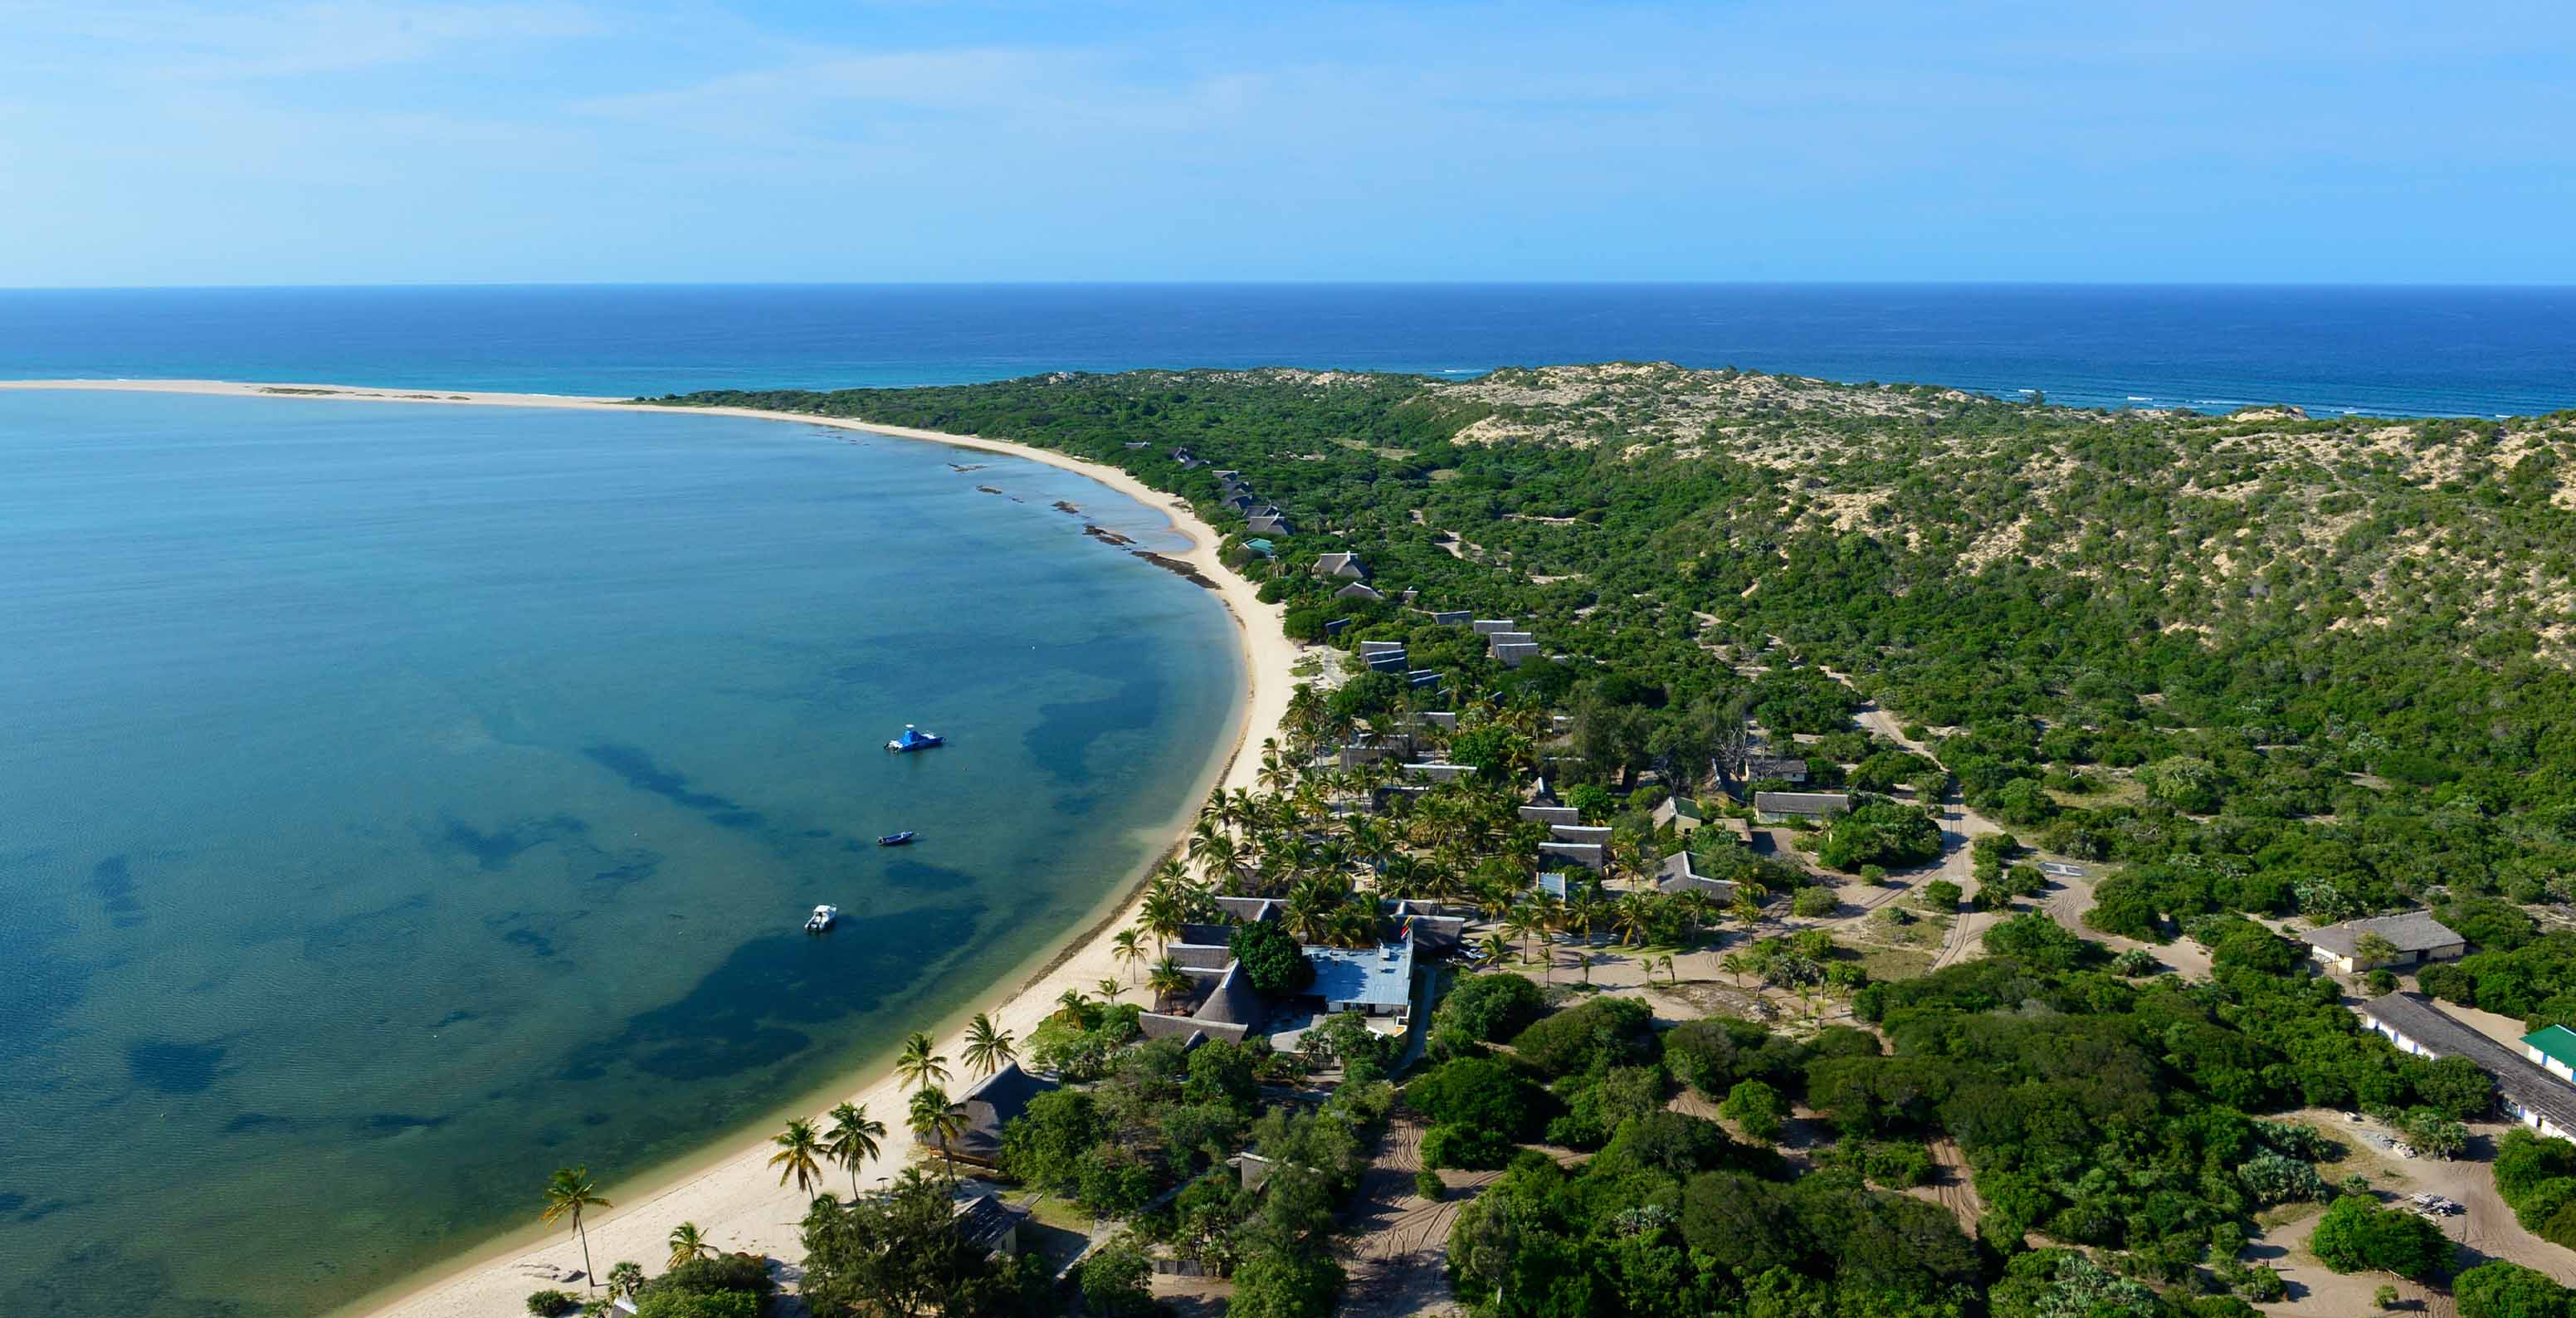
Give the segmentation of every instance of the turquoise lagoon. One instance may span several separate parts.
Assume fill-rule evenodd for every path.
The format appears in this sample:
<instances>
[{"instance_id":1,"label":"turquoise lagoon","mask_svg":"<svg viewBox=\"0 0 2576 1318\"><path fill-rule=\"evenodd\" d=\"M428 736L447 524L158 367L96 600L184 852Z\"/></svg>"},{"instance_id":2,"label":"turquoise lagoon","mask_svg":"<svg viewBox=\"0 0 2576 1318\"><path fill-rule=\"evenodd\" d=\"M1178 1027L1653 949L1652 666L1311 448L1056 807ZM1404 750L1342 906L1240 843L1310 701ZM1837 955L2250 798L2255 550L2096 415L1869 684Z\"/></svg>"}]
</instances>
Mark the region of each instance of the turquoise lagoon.
<instances>
[{"instance_id":1,"label":"turquoise lagoon","mask_svg":"<svg viewBox=\"0 0 2576 1318\"><path fill-rule=\"evenodd\" d=\"M0 394L0 1145L0 1313L291 1316L323 1312L530 1220L544 1173L577 1162L610 1179L639 1175L785 1109L900 1036L983 995L1131 879L1222 755L1244 681L1232 623L1209 592L1081 533L1085 518L1159 548L1179 543L1161 515L1080 476L1031 462L819 427L718 417L81 392ZM947 750L893 757L881 745L908 721L947 735ZM806 908L829 900L846 918L829 938L797 931ZM872 837L908 827L920 845L884 851Z\"/></svg>"}]
</instances>

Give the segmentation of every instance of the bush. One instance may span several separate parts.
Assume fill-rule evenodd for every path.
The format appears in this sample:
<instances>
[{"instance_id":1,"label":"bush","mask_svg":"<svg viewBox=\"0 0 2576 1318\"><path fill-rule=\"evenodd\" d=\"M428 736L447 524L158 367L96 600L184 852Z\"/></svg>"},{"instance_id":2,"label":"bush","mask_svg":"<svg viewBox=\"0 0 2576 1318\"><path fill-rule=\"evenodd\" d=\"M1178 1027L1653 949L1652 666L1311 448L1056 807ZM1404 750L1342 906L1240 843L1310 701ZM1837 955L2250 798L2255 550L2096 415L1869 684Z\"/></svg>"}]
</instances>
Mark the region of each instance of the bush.
<instances>
[{"instance_id":1,"label":"bush","mask_svg":"<svg viewBox=\"0 0 2576 1318\"><path fill-rule=\"evenodd\" d=\"M1834 912L1839 906L1839 898L1832 888L1821 886L1806 886L1798 889L1792 896L1792 911L1796 916L1809 918L1826 916Z\"/></svg>"},{"instance_id":2,"label":"bush","mask_svg":"<svg viewBox=\"0 0 2576 1318\"><path fill-rule=\"evenodd\" d=\"M1956 882L1945 879L1935 879L1923 885L1920 896L1921 903L1929 910L1939 913L1949 913L1955 911L1964 894L1962 887Z\"/></svg>"},{"instance_id":3,"label":"bush","mask_svg":"<svg viewBox=\"0 0 2576 1318\"><path fill-rule=\"evenodd\" d=\"M1491 1169L1503 1166L1515 1150L1514 1142L1487 1128L1443 1123L1433 1125L1423 1136L1420 1157L1427 1168L1448 1167L1464 1169Z\"/></svg>"},{"instance_id":4,"label":"bush","mask_svg":"<svg viewBox=\"0 0 2576 1318\"><path fill-rule=\"evenodd\" d=\"M2576 1293L2537 1270L2508 1262L2498 1261L2467 1269L2454 1278L2453 1291L2461 1318L2569 1318L2576 1313Z\"/></svg>"},{"instance_id":5,"label":"bush","mask_svg":"<svg viewBox=\"0 0 2576 1318\"><path fill-rule=\"evenodd\" d=\"M2236 1294L2255 1304L2274 1303L2286 1298L2286 1284L2277 1272L2268 1266L2246 1264L2229 1259L2215 1268L2219 1276Z\"/></svg>"},{"instance_id":6,"label":"bush","mask_svg":"<svg viewBox=\"0 0 2576 1318\"><path fill-rule=\"evenodd\" d=\"M671 1269L646 1284L647 1291L703 1292L743 1291L765 1296L775 1289L775 1282L768 1273L765 1260L756 1255L736 1253L697 1258Z\"/></svg>"},{"instance_id":7,"label":"bush","mask_svg":"<svg viewBox=\"0 0 2576 1318\"><path fill-rule=\"evenodd\" d=\"M1774 1035L1758 1023L1720 1015L1683 1023L1667 1033L1664 1039L1665 1061L1675 1077L1712 1099L1723 1099L1739 1080L1761 1077L1777 1082L1792 1081L1804 1063L1804 1051L1796 1042Z\"/></svg>"},{"instance_id":8,"label":"bush","mask_svg":"<svg viewBox=\"0 0 2576 1318\"><path fill-rule=\"evenodd\" d=\"M2044 913L2030 912L2003 921L1989 928L1983 936L1983 946L1991 955L2012 957L2038 968L2061 971L2073 969L2087 959L2097 947L2076 937Z\"/></svg>"},{"instance_id":9,"label":"bush","mask_svg":"<svg viewBox=\"0 0 2576 1318\"><path fill-rule=\"evenodd\" d=\"M1426 1166L1495 1167L1508 1157L1513 1144L1536 1129L1540 1112L1537 1089L1508 1063L1496 1058L1473 1057L1454 1060L1434 1067L1405 1088L1405 1101L1435 1123L1424 1139L1423 1158Z\"/></svg>"},{"instance_id":10,"label":"bush","mask_svg":"<svg viewBox=\"0 0 2576 1318\"><path fill-rule=\"evenodd\" d=\"M747 1290L700 1291L661 1290L648 1292L637 1303L638 1318L757 1318L762 1311L762 1298Z\"/></svg>"},{"instance_id":11,"label":"bush","mask_svg":"<svg viewBox=\"0 0 2576 1318\"><path fill-rule=\"evenodd\" d=\"M2311 1251L2332 1270L2343 1273L2368 1270L2383 1271L2420 1281L2439 1275L2451 1258L2452 1244L2431 1222L2409 1211L2380 1207L2366 1196L2347 1196L2337 1199L2317 1225L2311 1239Z\"/></svg>"},{"instance_id":12,"label":"bush","mask_svg":"<svg viewBox=\"0 0 2576 1318\"><path fill-rule=\"evenodd\" d=\"M1748 1137L1768 1143L1777 1141L1783 1130L1788 1107L1776 1088L1758 1079L1746 1079L1734 1085L1719 1108L1721 1115L1736 1122Z\"/></svg>"},{"instance_id":13,"label":"bush","mask_svg":"<svg viewBox=\"0 0 2576 1318\"><path fill-rule=\"evenodd\" d=\"M1427 1167L1418 1172L1415 1181L1416 1194L1425 1200L1438 1201L1445 1195L1446 1187L1442 1179L1436 1172Z\"/></svg>"},{"instance_id":14,"label":"bush","mask_svg":"<svg viewBox=\"0 0 2576 1318\"><path fill-rule=\"evenodd\" d=\"M1816 855L1824 866L1849 873L1868 863L1900 869L1937 859L1941 846L1941 830L1921 810L1886 802L1861 805L1830 823Z\"/></svg>"},{"instance_id":15,"label":"bush","mask_svg":"<svg viewBox=\"0 0 2576 1318\"><path fill-rule=\"evenodd\" d=\"M1511 1041L1520 1058L1542 1074L1553 1077L1602 1065L1618 1065L1653 1059L1657 1048L1648 1006L1633 998L1597 998L1542 1019L1529 1026Z\"/></svg>"},{"instance_id":16,"label":"bush","mask_svg":"<svg viewBox=\"0 0 2576 1318\"><path fill-rule=\"evenodd\" d=\"M1314 966L1295 938L1273 921L1257 921L1236 926L1229 945L1254 988L1271 997L1289 996L1313 983Z\"/></svg>"},{"instance_id":17,"label":"bush","mask_svg":"<svg viewBox=\"0 0 2576 1318\"><path fill-rule=\"evenodd\" d=\"M1443 1060L1465 1054L1478 1044L1512 1038L1538 1017L1544 1008L1544 992L1537 983L1519 974L1490 973L1465 977L1443 998L1433 1018L1426 1045L1434 1058Z\"/></svg>"},{"instance_id":18,"label":"bush","mask_svg":"<svg viewBox=\"0 0 2576 1318\"><path fill-rule=\"evenodd\" d=\"M1152 1312L1155 1304L1149 1285L1152 1266L1142 1249L1130 1237L1121 1236L1087 1258L1080 1266L1080 1290L1087 1309L1103 1318L1130 1318Z\"/></svg>"},{"instance_id":19,"label":"bush","mask_svg":"<svg viewBox=\"0 0 2576 1318\"><path fill-rule=\"evenodd\" d=\"M580 1307L580 1300L574 1294L560 1290L546 1289L531 1293L526 1300L527 1311L538 1318L552 1318L569 1313Z\"/></svg>"}]
</instances>

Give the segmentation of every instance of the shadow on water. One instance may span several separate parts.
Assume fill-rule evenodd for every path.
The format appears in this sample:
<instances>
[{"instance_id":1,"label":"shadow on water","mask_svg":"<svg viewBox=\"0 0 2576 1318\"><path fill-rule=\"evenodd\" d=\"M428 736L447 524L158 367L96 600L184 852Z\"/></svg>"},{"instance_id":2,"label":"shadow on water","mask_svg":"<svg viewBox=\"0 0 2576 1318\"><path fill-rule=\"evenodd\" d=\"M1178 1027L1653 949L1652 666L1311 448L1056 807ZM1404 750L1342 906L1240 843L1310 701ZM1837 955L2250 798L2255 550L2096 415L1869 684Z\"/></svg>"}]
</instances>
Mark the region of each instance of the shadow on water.
<instances>
[{"instance_id":1,"label":"shadow on water","mask_svg":"<svg viewBox=\"0 0 2576 1318\"><path fill-rule=\"evenodd\" d=\"M191 1094L205 1092L215 1081L227 1049L220 1045L198 1045L166 1040L147 1040L128 1045L127 1060L130 1077L137 1086L166 1094Z\"/></svg>"},{"instance_id":2,"label":"shadow on water","mask_svg":"<svg viewBox=\"0 0 2576 1318\"><path fill-rule=\"evenodd\" d=\"M925 977L948 952L973 940L986 910L982 902L963 902L875 917L845 918L835 933L821 938L789 931L748 940L681 998L629 1017L619 1033L578 1050L560 1071L562 1081L577 1083L606 1078L611 1059L622 1059L648 1075L670 1080L718 1079L782 1062L812 1044L803 1028L869 1012Z\"/></svg>"},{"instance_id":3,"label":"shadow on water","mask_svg":"<svg viewBox=\"0 0 2576 1318\"><path fill-rule=\"evenodd\" d=\"M433 840L433 849L462 852L472 857L485 871L498 871L508 866L522 853L560 838L584 835L589 829L585 821L559 813L549 818L521 820L486 834L451 816L443 819L443 829Z\"/></svg>"},{"instance_id":4,"label":"shadow on water","mask_svg":"<svg viewBox=\"0 0 2576 1318\"><path fill-rule=\"evenodd\" d=\"M1094 699L1054 701L1037 706L1038 720L1023 737L1032 758L1058 780L1070 784L1088 783L1093 777L1089 764L1089 751L1102 737L1133 730L1139 722L1138 710L1152 709L1165 698L1164 683L1153 669L1123 662L1110 647L1069 647L1058 652L1058 661L1086 675L1116 684L1112 693Z\"/></svg>"}]
</instances>

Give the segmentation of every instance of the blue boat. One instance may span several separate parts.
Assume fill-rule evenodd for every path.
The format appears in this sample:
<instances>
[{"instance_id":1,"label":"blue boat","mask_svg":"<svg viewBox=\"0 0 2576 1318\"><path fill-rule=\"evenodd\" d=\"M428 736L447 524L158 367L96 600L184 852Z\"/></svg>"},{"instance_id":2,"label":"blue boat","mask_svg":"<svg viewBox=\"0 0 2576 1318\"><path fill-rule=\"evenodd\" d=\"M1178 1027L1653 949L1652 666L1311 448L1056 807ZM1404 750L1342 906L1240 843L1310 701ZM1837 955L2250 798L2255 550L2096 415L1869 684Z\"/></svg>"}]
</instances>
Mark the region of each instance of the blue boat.
<instances>
[{"instance_id":1,"label":"blue boat","mask_svg":"<svg viewBox=\"0 0 2576 1318\"><path fill-rule=\"evenodd\" d=\"M942 746L945 740L937 734L921 732L915 725L907 724L901 736L888 742L885 748L895 752L909 752Z\"/></svg>"},{"instance_id":2,"label":"blue boat","mask_svg":"<svg viewBox=\"0 0 2576 1318\"><path fill-rule=\"evenodd\" d=\"M914 831L908 830L892 834L880 836L876 840L878 846L887 847L907 845L914 841L917 835Z\"/></svg>"}]
</instances>

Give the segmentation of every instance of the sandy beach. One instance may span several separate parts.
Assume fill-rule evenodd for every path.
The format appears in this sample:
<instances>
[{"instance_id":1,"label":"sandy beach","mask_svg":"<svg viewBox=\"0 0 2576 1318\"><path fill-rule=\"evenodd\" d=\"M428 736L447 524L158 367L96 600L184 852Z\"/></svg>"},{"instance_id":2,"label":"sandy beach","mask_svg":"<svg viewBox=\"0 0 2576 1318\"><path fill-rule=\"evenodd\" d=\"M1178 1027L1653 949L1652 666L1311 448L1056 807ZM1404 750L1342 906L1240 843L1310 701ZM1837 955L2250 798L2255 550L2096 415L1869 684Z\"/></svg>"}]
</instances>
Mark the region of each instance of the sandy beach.
<instances>
[{"instance_id":1,"label":"sandy beach","mask_svg":"<svg viewBox=\"0 0 2576 1318\"><path fill-rule=\"evenodd\" d=\"M720 1249L761 1252L793 1262L801 1258L797 1224L808 1200L765 1165L771 1149L764 1134L734 1134L694 1159L607 1184L615 1206L588 1219L591 1259L603 1270L617 1260L635 1260L656 1273L668 1252L664 1237L680 1221L694 1221ZM732 416L856 430L1015 456L1080 473L1167 515L1192 546L1177 556L1209 581L1236 621L1248 681L1231 753L1210 785L1250 788L1259 764L1245 749L1277 733L1295 680L1291 671L1300 649L1281 632L1281 607L1258 602L1253 586L1218 561L1218 534L1181 503L1110 467L1011 442L792 413L733 408L655 408L656 414ZM481 1318L521 1312L526 1294L582 1268L582 1251L569 1232L548 1232L541 1240L521 1230L494 1242L457 1241L458 1260L342 1311L405 1318ZM1017 966L953 1021L933 1022L956 1076L951 1092L967 1083L960 1026L975 1010L988 1010L1017 1037L1027 1038L1067 988L1089 992L1101 978L1132 978L1110 955L1109 934L1134 922L1137 881L1128 883L1115 905L1039 961ZM555 395L374 389L352 386L180 380L0 381L0 389L108 390L474 406L640 410L623 400ZM859 1169L861 1185L890 1174L910 1159L904 1102L886 1059L877 1060L811 1109L813 1116L846 1096L889 1126L885 1159ZM1185 801L1171 829L1176 844L1205 793ZM533 1224L543 1168L531 1168L526 1209ZM622 1169L593 1167L594 1174L616 1179Z\"/></svg>"}]
</instances>

